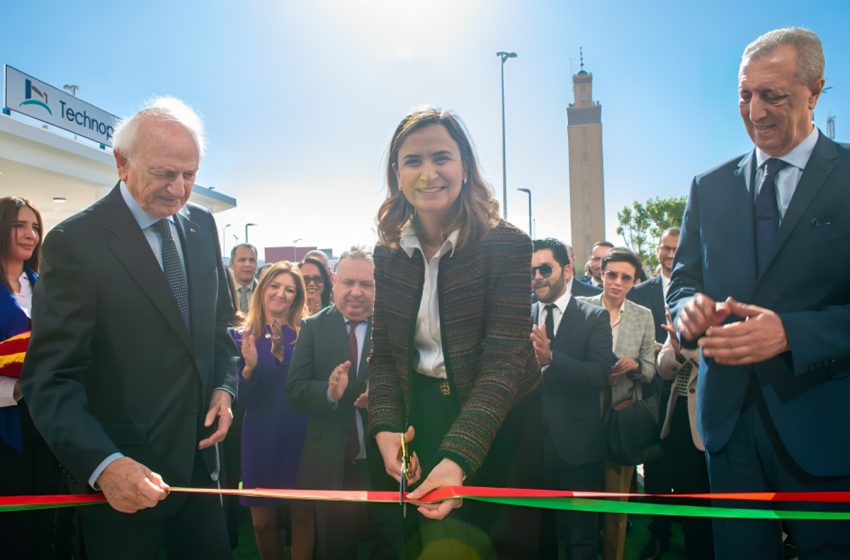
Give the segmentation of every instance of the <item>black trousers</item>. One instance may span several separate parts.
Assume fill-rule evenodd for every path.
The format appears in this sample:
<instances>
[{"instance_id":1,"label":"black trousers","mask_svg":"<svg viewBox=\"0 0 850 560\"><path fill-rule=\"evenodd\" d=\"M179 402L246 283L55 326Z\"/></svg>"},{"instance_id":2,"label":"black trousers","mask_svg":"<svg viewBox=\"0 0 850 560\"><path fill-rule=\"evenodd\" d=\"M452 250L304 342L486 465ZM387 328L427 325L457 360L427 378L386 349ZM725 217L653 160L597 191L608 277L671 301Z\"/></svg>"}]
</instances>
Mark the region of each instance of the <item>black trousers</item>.
<instances>
[{"instance_id":1,"label":"black trousers","mask_svg":"<svg viewBox=\"0 0 850 560\"><path fill-rule=\"evenodd\" d=\"M701 493L710 491L705 453L695 447L692 440L686 397L680 397L676 404L671 421L671 428L668 437L661 442L670 466L670 481L673 491L680 493ZM714 551L712 535L712 522L711 518L686 517L681 519L685 541L686 558L690 560L708 560L714 557ZM705 505L694 501L693 505Z\"/></svg>"},{"instance_id":2,"label":"black trousers","mask_svg":"<svg viewBox=\"0 0 850 560\"><path fill-rule=\"evenodd\" d=\"M466 500L461 508L455 510L443 521L426 520L409 505L405 529L406 541L402 558L439 558L470 557L470 549L481 558L535 558L539 556L540 515L537 509L495 504ZM466 480L465 485L480 486L541 488L542 483L542 407L538 391L508 413L480 469ZM423 479L439 461L438 450L444 436L451 427L460 410L461 404L455 394L444 396L439 389L439 382L411 372L411 407L409 418L417 433L412 447L416 452L422 465Z\"/></svg>"},{"instance_id":3,"label":"black trousers","mask_svg":"<svg viewBox=\"0 0 850 560\"><path fill-rule=\"evenodd\" d=\"M81 510L82 525L89 560L110 560L118 558L125 560L158 560L161 551L165 551L169 559L176 560L199 558L214 560L228 560L232 558L221 496L211 495L188 494L184 504L176 513L159 519L138 521L131 518L118 520L114 523L106 522L87 514L86 507ZM210 480L204 469L200 455L196 454L192 486L210 486ZM106 505L88 507L111 507Z\"/></svg>"},{"instance_id":4,"label":"black trousers","mask_svg":"<svg viewBox=\"0 0 850 560\"><path fill-rule=\"evenodd\" d=\"M728 443L722 450L707 453L709 474L712 492L819 491L846 491L850 486L850 476L830 477L816 477L803 472L782 446L759 394L749 397ZM783 559L782 526L779 520L715 519L713 525L716 559L721 560L752 559L779 560ZM786 524L797 549L799 559L850 559L850 521L788 520ZM841 504L814 504L788 503L788 509L803 510L809 509L841 511ZM756 388L749 393L759 393Z\"/></svg>"},{"instance_id":5,"label":"black trousers","mask_svg":"<svg viewBox=\"0 0 850 560\"><path fill-rule=\"evenodd\" d=\"M541 558L558 558L560 541L564 541L565 559L570 560L597 560L599 529L599 514L590 512L544 510L542 514L541 545ZM544 430L543 446L544 450L544 479L546 489L600 491L603 486L604 461L600 460L582 465L571 465L564 462L556 452L548 426Z\"/></svg>"},{"instance_id":6,"label":"black trousers","mask_svg":"<svg viewBox=\"0 0 850 560\"><path fill-rule=\"evenodd\" d=\"M65 475L51 452L34 426L22 400L18 406L21 423L23 445L20 452L0 440L0 495L67 494L68 490ZM42 560L66 559L71 557L74 510L70 508L60 508L0 514L0 557Z\"/></svg>"}]
</instances>

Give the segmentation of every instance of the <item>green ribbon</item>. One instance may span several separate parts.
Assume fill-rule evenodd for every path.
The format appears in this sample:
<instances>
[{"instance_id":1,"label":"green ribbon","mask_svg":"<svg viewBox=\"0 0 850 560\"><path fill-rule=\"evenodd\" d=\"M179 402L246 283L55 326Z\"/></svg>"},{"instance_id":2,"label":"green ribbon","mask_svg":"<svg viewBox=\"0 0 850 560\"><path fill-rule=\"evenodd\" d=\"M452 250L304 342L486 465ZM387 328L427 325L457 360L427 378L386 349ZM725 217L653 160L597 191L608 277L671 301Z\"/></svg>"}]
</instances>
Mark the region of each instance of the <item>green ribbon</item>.
<instances>
[{"instance_id":1,"label":"green ribbon","mask_svg":"<svg viewBox=\"0 0 850 560\"><path fill-rule=\"evenodd\" d=\"M606 513L676 516L681 517L704 517L750 519L832 520L850 520L850 512L802 511L719 507L715 506L695 506L676 504L660 504L645 502L630 502L615 500L606 500L575 498L490 498L477 497L465 499L473 499L486 502L538 508Z\"/></svg>"}]
</instances>

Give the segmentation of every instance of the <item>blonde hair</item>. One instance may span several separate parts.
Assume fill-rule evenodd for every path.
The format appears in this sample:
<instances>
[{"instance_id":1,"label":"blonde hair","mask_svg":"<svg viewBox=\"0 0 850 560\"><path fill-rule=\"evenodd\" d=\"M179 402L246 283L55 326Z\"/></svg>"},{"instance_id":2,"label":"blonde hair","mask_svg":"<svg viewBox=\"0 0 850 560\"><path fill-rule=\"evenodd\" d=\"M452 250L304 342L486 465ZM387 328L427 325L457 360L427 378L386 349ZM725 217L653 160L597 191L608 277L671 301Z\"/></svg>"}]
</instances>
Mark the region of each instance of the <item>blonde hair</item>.
<instances>
[{"instance_id":1,"label":"blonde hair","mask_svg":"<svg viewBox=\"0 0 850 560\"><path fill-rule=\"evenodd\" d=\"M255 337L262 336L267 323L263 303L263 293L270 283L278 276L282 274L288 274L293 278L296 290L296 295L287 315L287 324L298 334L301 320L306 313L306 289L299 269L288 261L279 261L271 266L261 274L259 282L253 293L250 307L242 326Z\"/></svg>"},{"instance_id":2,"label":"blonde hair","mask_svg":"<svg viewBox=\"0 0 850 560\"><path fill-rule=\"evenodd\" d=\"M395 170L398 165L398 155L401 147L412 132L430 125L442 125L458 145L466 178L452 212L443 227L443 238L447 237L454 230L459 230L458 248L475 244L499 221L498 204L493 197L492 190L481 177L477 160L470 140L458 116L452 112L428 107L415 110L404 117L396 129L391 140L386 168L387 197L378 210L377 223L380 243L394 249L398 246L402 229L409 224L417 228L415 209L400 190Z\"/></svg>"}]
</instances>

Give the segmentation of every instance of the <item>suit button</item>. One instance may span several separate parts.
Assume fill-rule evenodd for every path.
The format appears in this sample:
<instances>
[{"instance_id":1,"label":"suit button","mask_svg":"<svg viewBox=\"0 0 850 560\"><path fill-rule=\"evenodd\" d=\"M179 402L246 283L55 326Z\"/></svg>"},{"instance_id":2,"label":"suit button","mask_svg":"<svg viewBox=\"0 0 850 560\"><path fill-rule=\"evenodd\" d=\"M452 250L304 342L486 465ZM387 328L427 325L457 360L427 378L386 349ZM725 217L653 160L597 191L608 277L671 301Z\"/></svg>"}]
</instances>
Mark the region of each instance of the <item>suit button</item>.
<instances>
[{"instance_id":1,"label":"suit button","mask_svg":"<svg viewBox=\"0 0 850 560\"><path fill-rule=\"evenodd\" d=\"M691 388L693 389L689 389L689 393L693 394L695 393L695 389Z\"/></svg>"}]
</instances>

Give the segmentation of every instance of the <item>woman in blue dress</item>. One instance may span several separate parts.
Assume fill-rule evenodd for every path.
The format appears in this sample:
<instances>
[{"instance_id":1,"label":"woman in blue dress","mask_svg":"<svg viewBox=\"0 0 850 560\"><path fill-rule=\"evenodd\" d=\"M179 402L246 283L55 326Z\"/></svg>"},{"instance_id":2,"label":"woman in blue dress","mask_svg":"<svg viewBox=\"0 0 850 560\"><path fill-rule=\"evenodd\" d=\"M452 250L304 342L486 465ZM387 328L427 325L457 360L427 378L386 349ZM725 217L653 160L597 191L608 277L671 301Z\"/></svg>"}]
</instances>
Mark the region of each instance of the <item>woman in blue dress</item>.
<instances>
[{"instance_id":1,"label":"woman in blue dress","mask_svg":"<svg viewBox=\"0 0 850 560\"><path fill-rule=\"evenodd\" d=\"M25 199L16 197L2 197L0 201L0 341L31 330L32 293L38 278L38 269L43 227L40 213L33 204ZM60 494L67 491L64 478L57 462L32 423L21 395L17 378L0 376L0 495ZM0 526L0 556L11 558L67 558L70 554L70 539L73 513L59 509L4 514Z\"/></svg>"},{"instance_id":2,"label":"woman in blue dress","mask_svg":"<svg viewBox=\"0 0 850 560\"><path fill-rule=\"evenodd\" d=\"M253 295L250 310L241 329L235 331L235 340L241 352L238 397L245 411L242 432L242 488L294 488L307 421L306 414L292 410L284 397L290 359L302 317L305 313L306 292L300 271L289 262L281 261L273 265L261 276L259 284ZM274 500L245 497L239 501L250 508L257 547L262 560L283 558L283 545L278 528L278 511L284 505ZM292 558L312 557L313 525L309 510L293 502L289 507L291 527Z\"/></svg>"}]
</instances>

